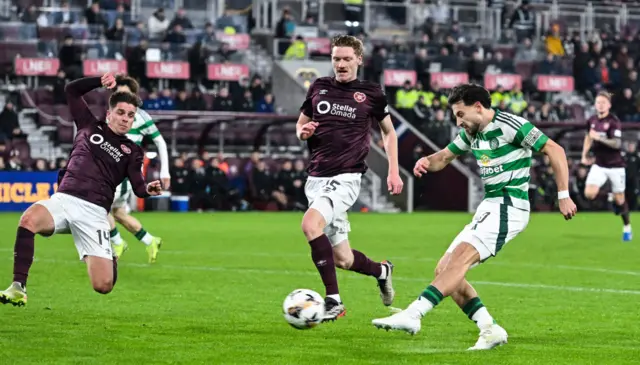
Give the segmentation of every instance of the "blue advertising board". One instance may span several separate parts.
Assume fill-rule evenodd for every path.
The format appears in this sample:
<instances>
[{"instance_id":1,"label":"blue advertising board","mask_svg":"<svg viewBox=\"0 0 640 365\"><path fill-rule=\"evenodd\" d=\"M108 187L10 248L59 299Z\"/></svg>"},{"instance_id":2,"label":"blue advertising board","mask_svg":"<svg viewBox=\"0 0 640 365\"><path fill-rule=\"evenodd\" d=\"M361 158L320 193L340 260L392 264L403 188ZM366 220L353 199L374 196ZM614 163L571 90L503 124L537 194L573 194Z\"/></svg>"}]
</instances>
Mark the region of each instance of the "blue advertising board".
<instances>
[{"instance_id":1,"label":"blue advertising board","mask_svg":"<svg viewBox=\"0 0 640 365\"><path fill-rule=\"evenodd\" d=\"M57 189L57 172L0 172L0 212L22 212L35 202L49 198Z\"/></svg>"}]
</instances>

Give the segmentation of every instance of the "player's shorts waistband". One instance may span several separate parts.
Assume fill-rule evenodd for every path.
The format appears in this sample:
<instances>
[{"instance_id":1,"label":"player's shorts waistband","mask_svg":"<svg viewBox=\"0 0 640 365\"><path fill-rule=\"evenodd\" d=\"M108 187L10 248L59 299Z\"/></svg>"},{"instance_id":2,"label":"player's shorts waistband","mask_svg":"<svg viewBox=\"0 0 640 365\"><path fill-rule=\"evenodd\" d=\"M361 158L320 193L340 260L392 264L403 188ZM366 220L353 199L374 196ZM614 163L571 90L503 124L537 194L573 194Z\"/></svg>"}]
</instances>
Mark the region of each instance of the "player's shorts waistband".
<instances>
[{"instance_id":1,"label":"player's shorts waistband","mask_svg":"<svg viewBox=\"0 0 640 365\"><path fill-rule=\"evenodd\" d=\"M53 196L57 195L65 199L71 200L72 201L76 201L80 204L87 205L91 206L93 208L98 209L102 211L107 215L108 211L102 206L88 201L80 197L75 196L61 192L54 192Z\"/></svg>"},{"instance_id":2,"label":"player's shorts waistband","mask_svg":"<svg viewBox=\"0 0 640 365\"><path fill-rule=\"evenodd\" d=\"M362 178L363 173L344 173L338 175L327 177L320 177L308 176L308 180L334 180L332 179L339 180L356 180Z\"/></svg>"}]
</instances>

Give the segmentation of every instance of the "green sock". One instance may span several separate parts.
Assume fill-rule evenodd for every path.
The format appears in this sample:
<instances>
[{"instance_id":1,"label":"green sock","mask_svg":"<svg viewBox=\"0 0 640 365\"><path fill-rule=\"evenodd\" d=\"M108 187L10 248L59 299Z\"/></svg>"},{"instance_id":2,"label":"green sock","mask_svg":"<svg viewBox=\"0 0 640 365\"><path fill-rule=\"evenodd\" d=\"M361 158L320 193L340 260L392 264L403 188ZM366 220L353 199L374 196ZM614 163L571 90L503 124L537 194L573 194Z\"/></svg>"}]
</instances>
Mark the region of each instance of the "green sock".
<instances>
[{"instance_id":1,"label":"green sock","mask_svg":"<svg viewBox=\"0 0 640 365\"><path fill-rule=\"evenodd\" d=\"M491 316L479 297L475 297L470 300L466 303L462 309L469 319L475 321L479 328L496 323L492 316Z\"/></svg>"},{"instance_id":2,"label":"green sock","mask_svg":"<svg viewBox=\"0 0 640 365\"><path fill-rule=\"evenodd\" d=\"M110 231L110 240L113 244L117 245L121 245L123 241L117 227Z\"/></svg>"},{"instance_id":3,"label":"green sock","mask_svg":"<svg viewBox=\"0 0 640 365\"><path fill-rule=\"evenodd\" d=\"M141 228L135 235L135 237L146 245L150 245L151 244L154 237L150 234L143 228Z\"/></svg>"},{"instance_id":4,"label":"green sock","mask_svg":"<svg viewBox=\"0 0 640 365\"><path fill-rule=\"evenodd\" d=\"M434 307L438 305L443 299L444 297L442 293L435 287L431 285L430 285L422 292L421 296L423 297L433 304Z\"/></svg>"}]
</instances>

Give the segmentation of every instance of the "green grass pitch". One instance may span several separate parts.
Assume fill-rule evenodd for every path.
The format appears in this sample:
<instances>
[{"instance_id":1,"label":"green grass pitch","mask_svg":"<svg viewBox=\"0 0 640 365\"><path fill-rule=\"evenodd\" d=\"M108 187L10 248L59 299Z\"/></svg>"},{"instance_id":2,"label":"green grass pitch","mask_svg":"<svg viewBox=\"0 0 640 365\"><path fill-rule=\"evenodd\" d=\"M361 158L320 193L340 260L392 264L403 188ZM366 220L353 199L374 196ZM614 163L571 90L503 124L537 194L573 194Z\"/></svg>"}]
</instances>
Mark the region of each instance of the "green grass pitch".
<instances>
[{"instance_id":1,"label":"green grass pitch","mask_svg":"<svg viewBox=\"0 0 640 365\"><path fill-rule=\"evenodd\" d=\"M334 323L324 324L313 330L299 331L288 326L282 316L282 301L295 288L309 288L324 294L321 281L309 259L309 247L299 229L301 214L222 214L155 214L137 214L147 230L165 239L157 264L147 266L145 249L132 235L122 233L130 247L120 262L119 280L113 292L105 296L94 293L69 235L36 240L36 258L29 281L29 302L26 308L0 307L2 364L329 364L630 364L640 362L640 267L640 245L621 241L621 219L611 214L580 214L568 223L558 214L533 214L527 231L506 245L498 256L470 272L469 277L492 314L509 333L509 344L488 352L474 353L464 351L477 340L478 329L449 299L424 318L421 332L417 336L379 330L370 325L371 319L390 314L380 301L374 279L347 272L338 272L341 295L347 307L347 315ZM389 259L396 265L394 280L397 295L394 307L406 307L432 279L434 265L458 231L469 221L471 215L450 213L428 213L407 215L352 214L351 244L376 260ZM3 288L11 282L13 241L19 214L4 214L0 217Z\"/></svg>"}]
</instances>

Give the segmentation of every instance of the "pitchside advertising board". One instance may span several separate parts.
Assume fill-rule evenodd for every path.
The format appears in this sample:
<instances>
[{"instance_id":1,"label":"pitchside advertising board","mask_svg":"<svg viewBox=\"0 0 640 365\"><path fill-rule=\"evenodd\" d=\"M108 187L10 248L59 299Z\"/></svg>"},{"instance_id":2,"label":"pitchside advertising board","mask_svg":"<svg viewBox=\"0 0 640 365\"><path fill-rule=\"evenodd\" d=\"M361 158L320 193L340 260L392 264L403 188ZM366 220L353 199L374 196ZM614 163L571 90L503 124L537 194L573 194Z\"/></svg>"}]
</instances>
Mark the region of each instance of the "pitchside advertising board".
<instances>
[{"instance_id":1,"label":"pitchside advertising board","mask_svg":"<svg viewBox=\"0 0 640 365\"><path fill-rule=\"evenodd\" d=\"M49 199L57 189L57 172L0 172L0 212L21 212L25 210L34 203L41 200Z\"/></svg>"}]
</instances>

